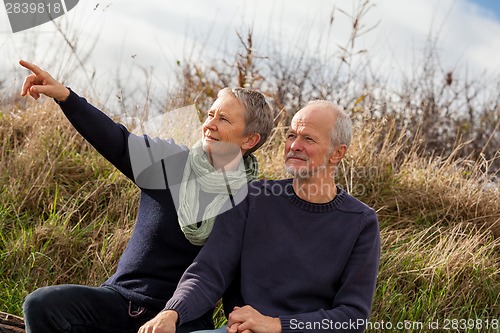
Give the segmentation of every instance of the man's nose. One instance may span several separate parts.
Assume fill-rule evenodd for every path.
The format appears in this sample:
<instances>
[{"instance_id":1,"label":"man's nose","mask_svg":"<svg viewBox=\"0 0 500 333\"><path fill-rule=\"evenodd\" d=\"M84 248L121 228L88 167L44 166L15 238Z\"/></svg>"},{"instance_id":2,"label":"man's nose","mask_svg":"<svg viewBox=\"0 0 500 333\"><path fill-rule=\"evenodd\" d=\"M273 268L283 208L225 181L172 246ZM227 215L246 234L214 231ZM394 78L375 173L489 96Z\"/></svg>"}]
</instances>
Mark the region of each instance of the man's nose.
<instances>
[{"instance_id":1,"label":"man's nose","mask_svg":"<svg viewBox=\"0 0 500 333\"><path fill-rule=\"evenodd\" d=\"M302 151L303 147L303 146L300 139L298 138L296 138L291 144L290 149L294 151Z\"/></svg>"}]
</instances>

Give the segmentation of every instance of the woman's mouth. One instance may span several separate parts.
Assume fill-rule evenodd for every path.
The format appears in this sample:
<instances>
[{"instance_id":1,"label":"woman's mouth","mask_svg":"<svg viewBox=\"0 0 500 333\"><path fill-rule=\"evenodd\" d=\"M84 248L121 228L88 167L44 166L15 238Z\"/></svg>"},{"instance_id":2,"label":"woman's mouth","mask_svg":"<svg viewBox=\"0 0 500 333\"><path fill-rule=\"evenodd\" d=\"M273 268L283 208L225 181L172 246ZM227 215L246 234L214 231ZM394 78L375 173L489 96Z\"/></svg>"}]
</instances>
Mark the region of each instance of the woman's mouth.
<instances>
[{"instance_id":1,"label":"woman's mouth","mask_svg":"<svg viewBox=\"0 0 500 333\"><path fill-rule=\"evenodd\" d=\"M220 141L220 140L214 137L209 135L205 135L205 140L210 141Z\"/></svg>"}]
</instances>

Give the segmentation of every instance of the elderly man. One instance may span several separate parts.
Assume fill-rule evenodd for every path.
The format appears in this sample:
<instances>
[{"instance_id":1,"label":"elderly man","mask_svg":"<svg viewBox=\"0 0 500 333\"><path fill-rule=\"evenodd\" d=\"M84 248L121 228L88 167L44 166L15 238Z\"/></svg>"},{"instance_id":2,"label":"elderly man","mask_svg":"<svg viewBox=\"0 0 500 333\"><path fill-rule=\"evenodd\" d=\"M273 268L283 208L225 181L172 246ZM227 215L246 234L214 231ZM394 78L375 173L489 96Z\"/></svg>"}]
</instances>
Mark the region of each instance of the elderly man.
<instances>
[{"instance_id":1,"label":"elderly man","mask_svg":"<svg viewBox=\"0 0 500 333\"><path fill-rule=\"evenodd\" d=\"M223 300L228 318L228 333L247 332L261 333L305 331L363 331L370 313L375 288L380 252L379 227L375 211L351 196L334 183L334 171L345 154L351 140L351 122L348 116L335 105L326 101L313 101L296 113L287 134L285 149L285 167L294 179L274 181L259 181L251 183L249 195L235 208L218 217L213 231L201 252L183 276L177 289L163 311L140 329L139 333L156 333L175 332L176 327L201 315L215 303L229 287Z\"/></svg>"},{"instance_id":2,"label":"elderly man","mask_svg":"<svg viewBox=\"0 0 500 333\"><path fill-rule=\"evenodd\" d=\"M232 207L223 205L230 199L233 206L247 194L247 180L256 178L257 164L252 153L265 142L273 126L272 112L263 95L257 92L240 88L221 90L202 127L202 139L190 150L169 140L132 135L123 125L118 124L35 65L21 60L20 64L32 72L25 80L22 90L23 97L29 93L36 100L42 94L55 99L68 119L83 137L117 168L138 185L141 191L139 210L134 231L119 261L117 270L100 288L75 285L52 286L41 288L28 295L23 305L27 333L76 332L133 332L163 309L167 300L171 297L182 274L199 252L210 232L217 214ZM178 326L180 332L213 328L212 311L207 308L198 320Z\"/></svg>"}]
</instances>

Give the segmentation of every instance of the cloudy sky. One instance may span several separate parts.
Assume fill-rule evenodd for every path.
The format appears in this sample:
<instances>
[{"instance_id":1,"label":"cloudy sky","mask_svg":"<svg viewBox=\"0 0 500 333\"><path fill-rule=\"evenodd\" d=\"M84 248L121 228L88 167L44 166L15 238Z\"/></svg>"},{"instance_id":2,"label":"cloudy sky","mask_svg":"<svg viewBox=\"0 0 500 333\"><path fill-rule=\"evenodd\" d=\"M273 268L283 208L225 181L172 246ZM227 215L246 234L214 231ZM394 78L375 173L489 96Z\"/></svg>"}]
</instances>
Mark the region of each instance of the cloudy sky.
<instances>
[{"instance_id":1,"label":"cloudy sky","mask_svg":"<svg viewBox=\"0 0 500 333\"><path fill-rule=\"evenodd\" d=\"M257 50L264 54L266 42L288 49L309 47L318 37L328 35L325 41L331 49L346 44L351 31L349 18L341 12L352 13L360 2L356 0L239 0L133 1L129 0L107 1L84 0L66 15L56 20L61 32L51 22L13 35L5 9L0 7L0 79L6 87L20 86L20 77L26 74L16 65L19 58L32 61L49 70L60 79L74 81L70 84L80 91L90 89L98 95L107 88L112 95L117 79L124 83L137 80L137 69L143 68L153 74L152 87L162 89L167 86L177 61L189 57L215 56L237 46L236 31L245 34L249 27L253 28ZM382 70L396 70L409 71L420 58L430 32L438 36L437 45L443 65L450 69L466 69L472 75L498 76L500 70L500 0L370 0L373 5L361 22L367 27L376 27L357 41L359 49L366 49L374 63ZM83 63L85 75L80 74L78 80L72 76L81 70L80 59ZM65 38L71 41L79 60L75 58Z\"/></svg>"}]
</instances>

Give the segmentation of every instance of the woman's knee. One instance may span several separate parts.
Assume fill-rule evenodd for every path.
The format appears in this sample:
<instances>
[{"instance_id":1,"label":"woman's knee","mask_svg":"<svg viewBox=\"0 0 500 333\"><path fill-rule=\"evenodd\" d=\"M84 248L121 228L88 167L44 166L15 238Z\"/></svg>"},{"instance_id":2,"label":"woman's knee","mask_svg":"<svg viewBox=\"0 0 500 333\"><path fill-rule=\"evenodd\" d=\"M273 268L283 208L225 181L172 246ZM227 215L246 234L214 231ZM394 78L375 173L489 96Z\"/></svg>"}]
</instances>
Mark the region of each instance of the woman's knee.
<instances>
[{"instance_id":1,"label":"woman's knee","mask_svg":"<svg viewBox=\"0 0 500 333\"><path fill-rule=\"evenodd\" d=\"M60 286L49 286L40 288L27 295L23 303L23 313L26 326L26 331L31 333L46 332L63 332L69 325L66 319L66 311L69 311L69 304L66 302L73 302L78 298L70 297L72 285L62 285Z\"/></svg>"},{"instance_id":2,"label":"woman's knee","mask_svg":"<svg viewBox=\"0 0 500 333\"><path fill-rule=\"evenodd\" d=\"M25 302L36 304L37 304L42 301L45 302L49 301L55 296L61 292L60 288L57 287L59 286L45 286L47 287L42 287L37 289L31 293L25 298Z\"/></svg>"},{"instance_id":3,"label":"woman's knee","mask_svg":"<svg viewBox=\"0 0 500 333\"><path fill-rule=\"evenodd\" d=\"M35 315L41 316L47 311L52 310L57 307L57 308L64 307L65 300L71 300L75 298L68 297L68 292L71 286L48 286L37 289L25 297L23 304L23 312L25 317Z\"/></svg>"},{"instance_id":4,"label":"woman's knee","mask_svg":"<svg viewBox=\"0 0 500 333\"><path fill-rule=\"evenodd\" d=\"M43 287L34 291L25 297L23 304L23 312L25 316L31 312L38 313L44 309L44 303L46 300L46 295L51 293L49 287Z\"/></svg>"}]
</instances>

